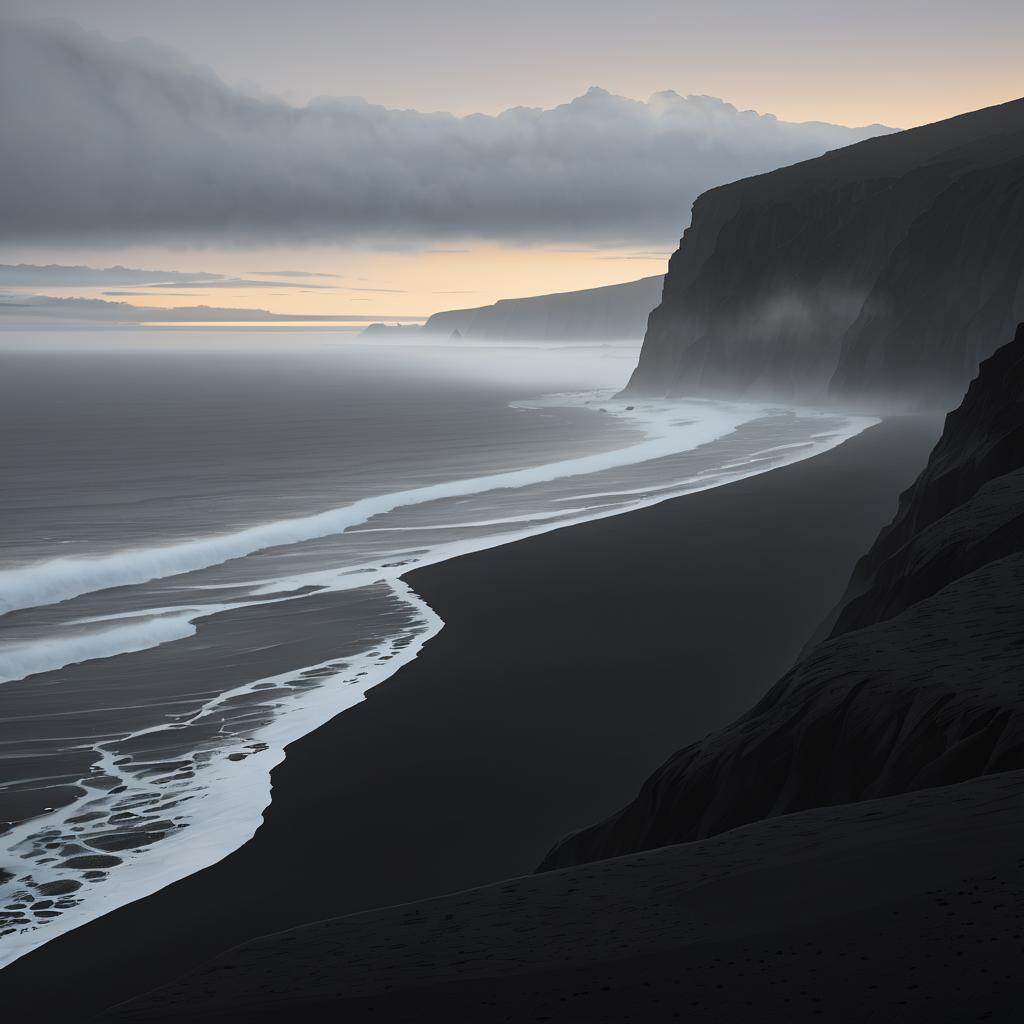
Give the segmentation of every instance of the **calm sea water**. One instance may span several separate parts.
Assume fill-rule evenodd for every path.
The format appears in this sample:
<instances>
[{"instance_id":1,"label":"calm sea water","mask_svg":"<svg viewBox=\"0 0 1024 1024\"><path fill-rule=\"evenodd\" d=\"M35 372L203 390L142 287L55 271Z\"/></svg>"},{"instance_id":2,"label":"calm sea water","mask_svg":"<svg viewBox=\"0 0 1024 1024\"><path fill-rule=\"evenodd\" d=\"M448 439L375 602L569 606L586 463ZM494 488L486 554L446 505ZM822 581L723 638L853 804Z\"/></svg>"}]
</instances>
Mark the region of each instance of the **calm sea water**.
<instances>
[{"instance_id":1,"label":"calm sea water","mask_svg":"<svg viewBox=\"0 0 1024 1024\"><path fill-rule=\"evenodd\" d=\"M0 966L64 931L220 859L252 836L270 799L269 774L289 743L346 709L412 657L444 625L401 579L414 566L724 483L826 450L874 421L828 412L709 401L627 402L613 398L635 363L637 345L434 346L341 341L328 332L3 332L0 344Z\"/></svg>"}]
</instances>

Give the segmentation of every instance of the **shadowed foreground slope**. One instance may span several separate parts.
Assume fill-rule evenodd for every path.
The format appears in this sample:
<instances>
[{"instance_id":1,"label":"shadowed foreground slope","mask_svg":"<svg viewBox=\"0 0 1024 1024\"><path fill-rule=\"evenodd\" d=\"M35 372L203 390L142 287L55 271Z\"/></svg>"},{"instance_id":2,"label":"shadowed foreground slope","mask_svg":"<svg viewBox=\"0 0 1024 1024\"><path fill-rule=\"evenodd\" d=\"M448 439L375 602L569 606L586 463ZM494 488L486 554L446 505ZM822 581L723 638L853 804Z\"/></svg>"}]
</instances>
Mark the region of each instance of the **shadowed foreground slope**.
<instances>
[{"instance_id":1,"label":"shadowed foreground slope","mask_svg":"<svg viewBox=\"0 0 1024 1024\"><path fill-rule=\"evenodd\" d=\"M942 789L772 819L704 841L519 879L436 899L306 926L240 946L195 974L105 1016L103 1021L291 1021L484 1022L497 1021L622 1022L811 1020L853 1022L1005 1020L1024 995L1020 971L1024 878L1021 771Z\"/></svg>"}]
</instances>

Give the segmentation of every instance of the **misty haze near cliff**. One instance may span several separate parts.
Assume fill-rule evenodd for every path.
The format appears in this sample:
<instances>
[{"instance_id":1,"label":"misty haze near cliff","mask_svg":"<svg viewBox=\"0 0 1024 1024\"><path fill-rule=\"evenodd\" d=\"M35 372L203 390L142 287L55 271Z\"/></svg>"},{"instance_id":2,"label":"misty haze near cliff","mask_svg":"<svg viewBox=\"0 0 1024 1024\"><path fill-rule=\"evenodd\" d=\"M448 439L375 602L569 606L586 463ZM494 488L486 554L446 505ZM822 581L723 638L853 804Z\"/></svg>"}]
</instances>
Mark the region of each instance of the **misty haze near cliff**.
<instances>
[{"instance_id":1,"label":"misty haze near cliff","mask_svg":"<svg viewBox=\"0 0 1024 1024\"><path fill-rule=\"evenodd\" d=\"M677 238L697 194L714 185L803 159L886 130L878 126L855 130L823 123L790 124L709 98L658 93L645 104L596 89L555 109L515 108L496 116L393 111L358 98L322 99L300 108L267 96L254 97L229 88L210 71L148 42L114 43L64 22L35 23L5 20L0 35L0 120L5 126L5 180L0 209L8 241L128 241L161 237L213 242L405 240L456 236L513 240L668 241Z\"/></svg>"}]
</instances>

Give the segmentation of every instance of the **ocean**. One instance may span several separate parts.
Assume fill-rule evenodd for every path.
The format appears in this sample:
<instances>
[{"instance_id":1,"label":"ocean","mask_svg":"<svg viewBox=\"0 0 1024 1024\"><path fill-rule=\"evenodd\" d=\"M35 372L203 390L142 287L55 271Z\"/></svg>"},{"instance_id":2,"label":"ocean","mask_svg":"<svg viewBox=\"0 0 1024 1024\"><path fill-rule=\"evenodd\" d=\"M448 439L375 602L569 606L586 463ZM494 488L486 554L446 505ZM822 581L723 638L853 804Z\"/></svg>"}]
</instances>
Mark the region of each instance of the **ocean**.
<instances>
[{"instance_id":1,"label":"ocean","mask_svg":"<svg viewBox=\"0 0 1024 1024\"><path fill-rule=\"evenodd\" d=\"M270 773L293 741L351 707L416 654L444 624L402 579L410 569L534 534L720 485L826 451L876 421L835 411L695 399L662 402L615 398L636 362L638 344L491 344L360 341L326 330L124 328L116 331L7 329L0 338L0 966L67 930L220 860L252 837L271 798Z\"/></svg>"}]
</instances>

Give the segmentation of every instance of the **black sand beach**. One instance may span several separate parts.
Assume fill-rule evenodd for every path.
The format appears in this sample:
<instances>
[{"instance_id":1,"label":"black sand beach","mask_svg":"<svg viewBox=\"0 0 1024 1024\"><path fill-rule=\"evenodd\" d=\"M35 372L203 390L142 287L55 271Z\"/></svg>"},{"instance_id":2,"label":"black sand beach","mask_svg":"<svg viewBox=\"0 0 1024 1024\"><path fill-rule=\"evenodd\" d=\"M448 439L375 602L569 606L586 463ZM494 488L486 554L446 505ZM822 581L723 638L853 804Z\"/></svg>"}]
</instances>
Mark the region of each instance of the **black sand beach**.
<instances>
[{"instance_id":1,"label":"black sand beach","mask_svg":"<svg viewBox=\"0 0 1024 1024\"><path fill-rule=\"evenodd\" d=\"M274 801L255 839L219 864L44 946L0 973L0 998L13 1019L79 1019L168 981L243 940L299 924L458 890L530 872L558 837L619 808L668 754L745 710L784 671L845 586L853 563L893 513L897 495L917 475L940 428L938 420L890 420L823 456L732 485L456 560L411 574L408 580L447 623L417 660L370 694L365 702L293 746L274 776Z\"/></svg>"}]
</instances>

